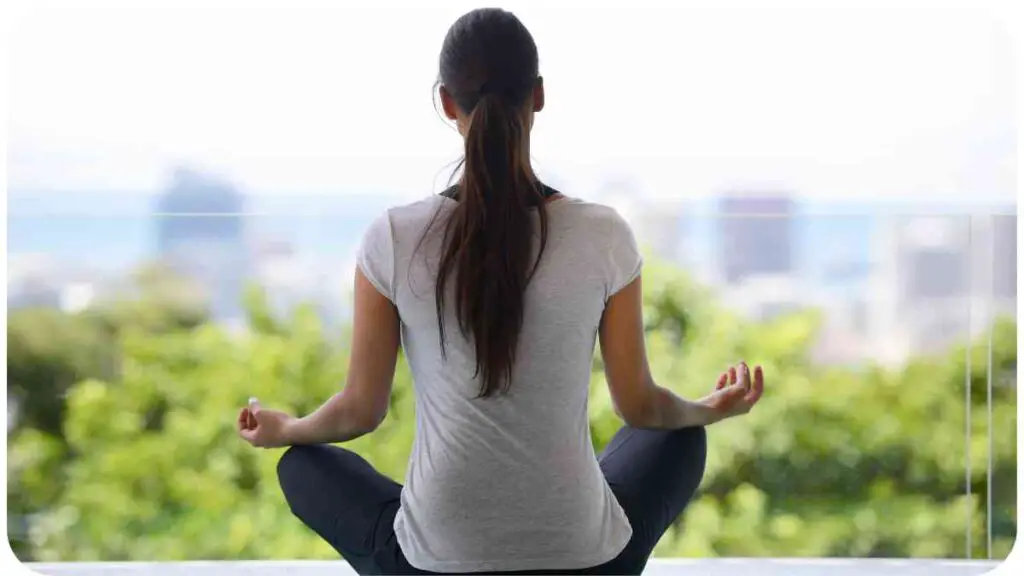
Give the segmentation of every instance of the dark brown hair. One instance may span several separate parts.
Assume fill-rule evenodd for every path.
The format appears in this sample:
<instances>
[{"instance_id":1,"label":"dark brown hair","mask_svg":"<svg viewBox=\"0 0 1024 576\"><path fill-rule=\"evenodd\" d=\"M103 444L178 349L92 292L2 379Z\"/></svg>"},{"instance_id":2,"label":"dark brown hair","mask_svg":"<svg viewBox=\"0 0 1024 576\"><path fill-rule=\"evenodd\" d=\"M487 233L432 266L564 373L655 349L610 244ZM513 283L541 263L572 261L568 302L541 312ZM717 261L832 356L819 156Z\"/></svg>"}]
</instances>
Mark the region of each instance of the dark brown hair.
<instances>
[{"instance_id":1,"label":"dark brown hair","mask_svg":"<svg viewBox=\"0 0 1024 576\"><path fill-rule=\"evenodd\" d=\"M529 30L512 14L499 8L477 9L459 18L448 31L440 55L439 83L462 112L469 115L461 177L454 190L457 205L446 219L435 293L442 352L445 345L444 314L450 288L461 333L474 342L476 357L476 375L480 380L480 398L508 392L524 317L526 287L540 262L547 239L547 220L542 189L531 170L528 149L527 107L539 78L537 49ZM539 211L540 237L539 248L533 261L535 229L533 210Z\"/></svg>"}]
</instances>

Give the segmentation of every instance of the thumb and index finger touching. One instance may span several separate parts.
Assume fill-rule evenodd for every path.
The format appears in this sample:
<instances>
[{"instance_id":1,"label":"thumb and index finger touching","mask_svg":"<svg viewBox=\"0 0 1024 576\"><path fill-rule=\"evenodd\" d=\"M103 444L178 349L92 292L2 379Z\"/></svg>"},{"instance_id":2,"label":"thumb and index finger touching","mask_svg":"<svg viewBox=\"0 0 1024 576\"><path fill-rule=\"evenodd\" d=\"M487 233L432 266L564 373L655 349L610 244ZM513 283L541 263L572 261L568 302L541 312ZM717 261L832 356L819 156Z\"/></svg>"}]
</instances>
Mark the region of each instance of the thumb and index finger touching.
<instances>
[{"instance_id":1,"label":"thumb and index finger touching","mask_svg":"<svg viewBox=\"0 0 1024 576\"><path fill-rule=\"evenodd\" d=\"M260 406L258 400L253 397L249 399L247 406L241 409L238 422L239 432L243 438L250 440L254 437L258 423L258 418L260 411Z\"/></svg>"},{"instance_id":2,"label":"thumb and index finger touching","mask_svg":"<svg viewBox=\"0 0 1024 576\"><path fill-rule=\"evenodd\" d=\"M249 416L249 421L250 427L254 427L258 425L261 417L262 408L259 402L255 397L250 397L245 410Z\"/></svg>"}]
</instances>

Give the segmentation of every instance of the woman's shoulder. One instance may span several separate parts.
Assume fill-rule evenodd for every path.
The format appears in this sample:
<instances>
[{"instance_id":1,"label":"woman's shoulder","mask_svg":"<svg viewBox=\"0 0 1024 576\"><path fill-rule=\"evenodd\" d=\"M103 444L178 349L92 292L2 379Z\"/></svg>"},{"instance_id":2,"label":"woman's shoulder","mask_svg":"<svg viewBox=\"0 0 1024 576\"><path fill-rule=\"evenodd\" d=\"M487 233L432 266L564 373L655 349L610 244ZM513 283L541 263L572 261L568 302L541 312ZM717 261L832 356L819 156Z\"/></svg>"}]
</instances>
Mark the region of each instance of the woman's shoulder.
<instances>
[{"instance_id":1,"label":"woman's shoulder","mask_svg":"<svg viewBox=\"0 0 1024 576\"><path fill-rule=\"evenodd\" d=\"M576 220L581 220L602 230L624 228L628 229L629 225L626 220L617 209L610 205L567 196L555 202L555 206L559 206L565 214Z\"/></svg>"},{"instance_id":2,"label":"woman's shoulder","mask_svg":"<svg viewBox=\"0 0 1024 576\"><path fill-rule=\"evenodd\" d=\"M387 210L388 214L396 215L413 216L423 214L431 215L439 208L453 201L439 194L431 194L429 196L390 206Z\"/></svg>"},{"instance_id":3,"label":"woman's shoulder","mask_svg":"<svg viewBox=\"0 0 1024 576\"><path fill-rule=\"evenodd\" d=\"M389 206L376 216L378 221L389 221L391 226L407 226L414 225L418 222L425 223L435 218L439 211L444 209L451 201L439 195L432 195L428 197Z\"/></svg>"}]
</instances>

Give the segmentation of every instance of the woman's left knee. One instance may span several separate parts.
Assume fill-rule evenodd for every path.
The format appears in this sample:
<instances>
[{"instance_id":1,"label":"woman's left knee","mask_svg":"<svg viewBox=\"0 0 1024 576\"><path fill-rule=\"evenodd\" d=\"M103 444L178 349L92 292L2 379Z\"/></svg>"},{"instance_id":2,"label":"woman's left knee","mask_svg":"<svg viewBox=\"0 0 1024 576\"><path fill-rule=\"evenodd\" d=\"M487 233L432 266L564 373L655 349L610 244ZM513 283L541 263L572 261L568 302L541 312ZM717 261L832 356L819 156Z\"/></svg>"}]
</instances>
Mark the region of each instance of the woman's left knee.
<instances>
[{"instance_id":1,"label":"woman's left knee","mask_svg":"<svg viewBox=\"0 0 1024 576\"><path fill-rule=\"evenodd\" d=\"M703 471L706 462L707 454L707 436L705 426L694 426L675 430L672 435L673 442L677 444L677 452L683 455L694 467L698 467Z\"/></svg>"}]
</instances>

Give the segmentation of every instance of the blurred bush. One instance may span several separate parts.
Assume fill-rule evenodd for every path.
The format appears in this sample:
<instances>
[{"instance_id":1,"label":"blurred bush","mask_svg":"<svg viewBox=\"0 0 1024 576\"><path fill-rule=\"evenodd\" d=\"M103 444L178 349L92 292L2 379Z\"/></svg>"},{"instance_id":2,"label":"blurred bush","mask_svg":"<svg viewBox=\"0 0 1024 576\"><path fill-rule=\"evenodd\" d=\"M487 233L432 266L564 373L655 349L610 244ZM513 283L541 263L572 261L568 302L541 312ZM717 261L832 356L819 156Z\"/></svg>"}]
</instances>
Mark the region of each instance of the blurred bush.
<instances>
[{"instance_id":1,"label":"blurred bush","mask_svg":"<svg viewBox=\"0 0 1024 576\"><path fill-rule=\"evenodd\" d=\"M247 294L252 330L239 336L205 321L194 305L177 299L153 273L140 279L141 290L120 303L72 315L45 309L12 312L8 324L9 393L22 409L8 439L9 540L21 559L45 561L333 558L335 552L292 517L276 484L275 467L279 451L254 451L234 433L236 414L249 396L258 396L264 404L306 414L344 383L347 359L345 335L327 334L312 309L300 308L289 318L275 318L258 289ZM710 296L674 269L652 264L644 275L651 366L658 381L691 398L706 393L723 367L742 359L765 366L769 391L752 415L710 428L708 470L700 494L655 550L658 556L766 556L963 557L969 516L976 558L984 555L987 446L985 342L972 345L972 497L965 497L965 349L952 349L944 357L918 358L899 371L864 365L858 369L815 366L807 359L820 322L815 312L800 313L762 324L752 323L718 307ZM1016 324L1003 320L995 327L993 420L994 432L994 553L1004 559L1016 535ZM349 444L386 474L402 480L415 428L411 376L403 363L396 377L389 416L379 431ZM621 425L612 408L597 355L592 382L591 427L599 450Z\"/></svg>"}]
</instances>

